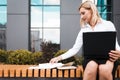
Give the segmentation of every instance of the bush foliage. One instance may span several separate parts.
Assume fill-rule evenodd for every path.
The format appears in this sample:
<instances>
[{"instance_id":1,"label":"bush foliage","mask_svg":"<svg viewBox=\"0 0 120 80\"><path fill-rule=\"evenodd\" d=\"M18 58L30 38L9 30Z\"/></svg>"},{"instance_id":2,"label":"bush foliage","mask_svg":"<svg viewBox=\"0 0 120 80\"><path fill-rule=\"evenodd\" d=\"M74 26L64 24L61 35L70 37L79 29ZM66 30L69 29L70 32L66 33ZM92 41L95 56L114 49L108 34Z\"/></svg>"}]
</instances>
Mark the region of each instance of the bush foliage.
<instances>
[{"instance_id":1,"label":"bush foliage","mask_svg":"<svg viewBox=\"0 0 120 80\"><path fill-rule=\"evenodd\" d=\"M6 63L13 64L31 64L32 61L33 63L33 59L31 54L33 54L29 51L25 50L16 50L14 51L9 51L7 52L9 55L7 60Z\"/></svg>"},{"instance_id":2,"label":"bush foliage","mask_svg":"<svg viewBox=\"0 0 120 80\"><path fill-rule=\"evenodd\" d=\"M6 61L8 57L8 55L5 50L1 50L0 48L0 62L6 62Z\"/></svg>"},{"instance_id":3,"label":"bush foliage","mask_svg":"<svg viewBox=\"0 0 120 80\"><path fill-rule=\"evenodd\" d=\"M39 62L44 63L45 63L49 62L51 58L53 58L54 55L60 48L59 44L56 44L49 41L50 42L42 42L40 46L41 46L41 50L43 53L42 58L41 56L41 61Z\"/></svg>"},{"instance_id":4,"label":"bush foliage","mask_svg":"<svg viewBox=\"0 0 120 80\"><path fill-rule=\"evenodd\" d=\"M33 53L27 50L23 50L21 49L19 50L11 50L7 51L3 50L0 50L0 62L6 64L35 64L44 63L48 60L52 59L51 58L51 57L55 57L60 55L66 52L68 50L60 50L55 53L55 51L52 55L54 56L49 57L50 54L46 55L47 56L43 55L45 53L38 51L40 52L35 52ZM75 64L81 64L83 59L81 57L80 59L76 58L73 56L73 57L60 61L60 62L64 63L73 62L74 60ZM44 61L45 59L46 61Z\"/></svg>"},{"instance_id":5,"label":"bush foliage","mask_svg":"<svg viewBox=\"0 0 120 80\"><path fill-rule=\"evenodd\" d=\"M11 50L7 51L3 50L0 49L0 63L11 64L36 64L43 63L47 63L49 62L51 58L58 56L66 52L68 50L60 50L60 46L59 44L55 44L50 42L42 42L41 46L40 44L41 48L41 51L36 52L32 52L27 50L22 49L16 50ZM76 58L74 56L68 59L63 60L60 62L64 63L73 62L74 60L75 64L81 64L83 59L83 58L80 57L80 59Z\"/></svg>"},{"instance_id":6,"label":"bush foliage","mask_svg":"<svg viewBox=\"0 0 120 80\"><path fill-rule=\"evenodd\" d=\"M40 57L42 56L42 52L35 52L33 53L27 50L21 50L23 49L19 50L11 50L7 51L3 50L0 50L0 61L1 63L12 64L38 64L39 62Z\"/></svg>"}]
</instances>

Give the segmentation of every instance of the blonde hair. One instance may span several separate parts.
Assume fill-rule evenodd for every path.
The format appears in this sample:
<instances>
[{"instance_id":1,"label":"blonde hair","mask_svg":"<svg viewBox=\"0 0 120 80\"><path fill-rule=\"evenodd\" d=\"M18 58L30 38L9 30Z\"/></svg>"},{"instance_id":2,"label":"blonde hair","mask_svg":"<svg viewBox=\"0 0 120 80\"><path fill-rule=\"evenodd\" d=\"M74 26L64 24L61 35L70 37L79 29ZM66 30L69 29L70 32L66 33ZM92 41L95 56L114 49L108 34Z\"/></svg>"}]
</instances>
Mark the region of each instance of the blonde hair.
<instances>
[{"instance_id":1,"label":"blonde hair","mask_svg":"<svg viewBox=\"0 0 120 80\"><path fill-rule=\"evenodd\" d=\"M84 8L88 10L91 10L92 12L92 16L91 20L93 25L97 23L99 20L100 22L100 18L101 18L99 14L96 6L93 2L89 1L86 1L80 5L79 10L82 8ZM80 20L80 24L83 28L85 24L85 23L81 18Z\"/></svg>"}]
</instances>

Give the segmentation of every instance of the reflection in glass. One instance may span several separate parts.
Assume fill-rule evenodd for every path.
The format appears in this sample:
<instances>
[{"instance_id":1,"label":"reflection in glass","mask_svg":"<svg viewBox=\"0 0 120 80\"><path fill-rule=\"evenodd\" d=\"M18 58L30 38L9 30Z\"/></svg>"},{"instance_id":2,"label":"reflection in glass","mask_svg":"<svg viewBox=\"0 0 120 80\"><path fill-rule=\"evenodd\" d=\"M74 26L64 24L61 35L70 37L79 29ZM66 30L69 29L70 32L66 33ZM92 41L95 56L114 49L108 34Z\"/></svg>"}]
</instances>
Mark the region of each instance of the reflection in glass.
<instances>
[{"instance_id":1,"label":"reflection in glass","mask_svg":"<svg viewBox=\"0 0 120 80\"><path fill-rule=\"evenodd\" d=\"M59 44L60 42L60 30L58 29L44 29L44 38L42 38L46 41L52 41L50 42L55 43Z\"/></svg>"},{"instance_id":2,"label":"reflection in glass","mask_svg":"<svg viewBox=\"0 0 120 80\"><path fill-rule=\"evenodd\" d=\"M43 27L60 27L60 7L58 6L45 6L44 9L44 14L43 18L44 16L44 22L43 20L44 24L43 22Z\"/></svg>"},{"instance_id":3,"label":"reflection in glass","mask_svg":"<svg viewBox=\"0 0 120 80\"><path fill-rule=\"evenodd\" d=\"M0 25L5 25L7 21L7 11L6 6L0 6Z\"/></svg>"},{"instance_id":4,"label":"reflection in glass","mask_svg":"<svg viewBox=\"0 0 120 80\"><path fill-rule=\"evenodd\" d=\"M101 7L100 5L98 8L99 13L103 19L107 19L107 10L106 6Z\"/></svg>"},{"instance_id":5,"label":"reflection in glass","mask_svg":"<svg viewBox=\"0 0 120 80\"><path fill-rule=\"evenodd\" d=\"M40 49L40 45L42 41L42 30L40 29L32 29L31 32L31 49L34 53L34 51L39 51Z\"/></svg>"},{"instance_id":6,"label":"reflection in glass","mask_svg":"<svg viewBox=\"0 0 120 80\"><path fill-rule=\"evenodd\" d=\"M42 5L42 1L44 0L31 0L31 5Z\"/></svg>"},{"instance_id":7,"label":"reflection in glass","mask_svg":"<svg viewBox=\"0 0 120 80\"><path fill-rule=\"evenodd\" d=\"M90 1L96 4L97 4L97 0L89 0ZM82 4L83 3L86 1L88 0L83 0L82 0Z\"/></svg>"},{"instance_id":8,"label":"reflection in glass","mask_svg":"<svg viewBox=\"0 0 120 80\"><path fill-rule=\"evenodd\" d=\"M7 4L7 0L0 0L0 5L6 5Z\"/></svg>"},{"instance_id":9,"label":"reflection in glass","mask_svg":"<svg viewBox=\"0 0 120 80\"><path fill-rule=\"evenodd\" d=\"M31 26L34 27L42 27L42 7L41 6L35 7L37 6L32 6L31 9Z\"/></svg>"},{"instance_id":10,"label":"reflection in glass","mask_svg":"<svg viewBox=\"0 0 120 80\"><path fill-rule=\"evenodd\" d=\"M60 5L60 0L44 0L44 5Z\"/></svg>"},{"instance_id":11,"label":"reflection in glass","mask_svg":"<svg viewBox=\"0 0 120 80\"><path fill-rule=\"evenodd\" d=\"M106 14L110 13L112 13L107 11L108 8L106 7L110 5L107 3L107 0L98 0L97 5L98 10L102 18L107 20L108 19L108 15ZM110 1L111 0L109 0L109 1Z\"/></svg>"}]
</instances>

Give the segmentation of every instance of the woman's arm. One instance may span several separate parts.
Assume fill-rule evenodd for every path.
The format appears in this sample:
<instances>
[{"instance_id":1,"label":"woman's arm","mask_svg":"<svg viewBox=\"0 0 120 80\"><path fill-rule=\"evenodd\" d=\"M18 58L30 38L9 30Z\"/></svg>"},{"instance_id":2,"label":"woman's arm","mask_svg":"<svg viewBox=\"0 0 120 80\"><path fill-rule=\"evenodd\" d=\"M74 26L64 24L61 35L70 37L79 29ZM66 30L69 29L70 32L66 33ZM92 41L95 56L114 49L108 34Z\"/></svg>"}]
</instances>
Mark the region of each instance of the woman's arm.
<instances>
[{"instance_id":1,"label":"woman's arm","mask_svg":"<svg viewBox=\"0 0 120 80\"><path fill-rule=\"evenodd\" d=\"M82 38L82 31L80 31L75 42L74 46L65 53L57 57L51 59L50 62L51 63L55 63L61 60L69 58L75 55L80 49L83 43Z\"/></svg>"}]
</instances>

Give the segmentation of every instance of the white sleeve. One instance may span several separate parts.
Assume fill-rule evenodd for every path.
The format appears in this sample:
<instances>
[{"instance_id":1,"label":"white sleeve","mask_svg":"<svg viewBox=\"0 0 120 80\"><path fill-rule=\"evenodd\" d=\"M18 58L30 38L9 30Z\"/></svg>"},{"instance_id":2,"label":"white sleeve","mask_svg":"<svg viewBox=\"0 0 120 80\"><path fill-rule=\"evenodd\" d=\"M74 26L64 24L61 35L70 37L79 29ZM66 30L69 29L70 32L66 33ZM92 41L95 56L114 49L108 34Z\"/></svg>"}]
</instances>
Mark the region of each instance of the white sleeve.
<instances>
[{"instance_id":1,"label":"white sleeve","mask_svg":"<svg viewBox=\"0 0 120 80\"><path fill-rule=\"evenodd\" d=\"M120 52L120 47L116 38L116 50L119 50Z\"/></svg>"},{"instance_id":2,"label":"white sleeve","mask_svg":"<svg viewBox=\"0 0 120 80\"><path fill-rule=\"evenodd\" d=\"M76 39L75 43L71 49L70 49L65 53L61 55L63 61L64 58L65 59L69 58L73 56L79 51L82 46L83 43L82 38L82 30L81 30L78 35Z\"/></svg>"},{"instance_id":3,"label":"white sleeve","mask_svg":"<svg viewBox=\"0 0 120 80\"><path fill-rule=\"evenodd\" d=\"M111 26L110 30L116 31L114 24L110 21L110 23L109 23ZM120 52L120 47L118 43L117 36L116 39L116 50L119 50Z\"/></svg>"},{"instance_id":4,"label":"white sleeve","mask_svg":"<svg viewBox=\"0 0 120 80\"><path fill-rule=\"evenodd\" d=\"M108 23L112 25L111 26L110 30L116 31L114 24L112 22ZM116 39L116 50L119 50L120 52L120 47L118 43L117 36Z\"/></svg>"}]
</instances>

